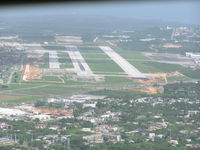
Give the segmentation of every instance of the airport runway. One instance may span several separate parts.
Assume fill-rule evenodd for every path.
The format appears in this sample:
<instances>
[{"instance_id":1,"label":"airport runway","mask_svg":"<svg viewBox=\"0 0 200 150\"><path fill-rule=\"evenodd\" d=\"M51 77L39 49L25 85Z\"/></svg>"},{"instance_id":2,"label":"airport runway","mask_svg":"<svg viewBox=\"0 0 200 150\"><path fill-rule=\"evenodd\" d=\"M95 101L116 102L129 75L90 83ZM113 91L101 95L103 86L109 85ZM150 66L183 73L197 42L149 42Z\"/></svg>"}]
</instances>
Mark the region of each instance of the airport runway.
<instances>
[{"instance_id":1,"label":"airport runway","mask_svg":"<svg viewBox=\"0 0 200 150\"><path fill-rule=\"evenodd\" d=\"M78 76L94 76L94 75L90 68L84 59L76 46L66 46L68 50L67 51L72 61L74 67L76 71Z\"/></svg>"},{"instance_id":2,"label":"airport runway","mask_svg":"<svg viewBox=\"0 0 200 150\"><path fill-rule=\"evenodd\" d=\"M52 69L59 69L60 68L60 64L58 59L57 52L55 51L49 51L49 68Z\"/></svg>"},{"instance_id":3,"label":"airport runway","mask_svg":"<svg viewBox=\"0 0 200 150\"><path fill-rule=\"evenodd\" d=\"M126 60L113 50L110 47L106 46L99 46L100 49L105 53L117 64L127 73L129 77L136 78L145 78L147 77L136 68L132 65Z\"/></svg>"}]
</instances>

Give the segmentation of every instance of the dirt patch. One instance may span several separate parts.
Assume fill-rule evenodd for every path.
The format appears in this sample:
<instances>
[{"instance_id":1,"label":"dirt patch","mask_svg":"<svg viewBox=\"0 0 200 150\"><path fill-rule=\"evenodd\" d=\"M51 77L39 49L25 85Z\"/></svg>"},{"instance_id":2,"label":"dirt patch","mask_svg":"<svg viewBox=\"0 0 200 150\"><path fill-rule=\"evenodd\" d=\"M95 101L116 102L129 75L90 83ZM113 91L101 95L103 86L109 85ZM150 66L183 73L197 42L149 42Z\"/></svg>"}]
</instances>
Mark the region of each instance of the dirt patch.
<instances>
[{"instance_id":1,"label":"dirt patch","mask_svg":"<svg viewBox=\"0 0 200 150\"><path fill-rule=\"evenodd\" d=\"M142 84L146 84L159 83L165 83L167 82L166 78L168 77L172 77L183 76L181 73L177 72L166 72L156 73L152 72L154 73L149 73L149 77L150 75L149 79L145 80L137 80L135 81Z\"/></svg>"},{"instance_id":2,"label":"dirt patch","mask_svg":"<svg viewBox=\"0 0 200 150\"><path fill-rule=\"evenodd\" d=\"M55 110L47 109L39 108L35 108L34 111L35 111L48 114L52 115L63 116L69 116L73 115L73 113L69 111L63 110Z\"/></svg>"},{"instance_id":3,"label":"dirt patch","mask_svg":"<svg viewBox=\"0 0 200 150\"><path fill-rule=\"evenodd\" d=\"M150 94L155 94L160 93L162 89L158 87L145 87L147 88L137 90L137 91L144 92Z\"/></svg>"},{"instance_id":4,"label":"dirt patch","mask_svg":"<svg viewBox=\"0 0 200 150\"><path fill-rule=\"evenodd\" d=\"M165 77L161 76L154 76L156 77L151 77L147 80L137 80L135 81L142 84L146 84L157 83L164 83L165 81Z\"/></svg>"},{"instance_id":5,"label":"dirt patch","mask_svg":"<svg viewBox=\"0 0 200 150\"><path fill-rule=\"evenodd\" d=\"M23 76L22 80L23 78L23 81L27 81L25 82L31 81L35 79L41 79L42 75L41 77L42 73L41 70L39 68L37 63L35 62L31 64L26 64Z\"/></svg>"},{"instance_id":6,"label":"dirt patch","mask_svg":"<svg viewBox=\"0 0 200 150\"><path fill-rule=\"evenodd\" d=\"M167 44L163 44L162 47L167 48L179 48L183 47L179 44L165 43Z\"/></svg>"}]
</instances>

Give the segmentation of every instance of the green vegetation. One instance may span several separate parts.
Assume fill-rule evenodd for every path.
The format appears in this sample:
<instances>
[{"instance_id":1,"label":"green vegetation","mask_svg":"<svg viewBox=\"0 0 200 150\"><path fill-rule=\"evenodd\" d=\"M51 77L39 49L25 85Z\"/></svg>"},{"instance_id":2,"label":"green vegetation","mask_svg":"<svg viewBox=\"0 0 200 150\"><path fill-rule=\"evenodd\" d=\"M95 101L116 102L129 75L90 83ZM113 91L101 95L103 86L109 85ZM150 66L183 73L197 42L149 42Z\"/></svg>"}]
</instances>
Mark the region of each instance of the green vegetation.
<instances>
[{"instance_id":1,"label":"green vegetation","mask_svg":"<svg viewBox=\"0 0 200 150\"><path fill-rule=\"evenodd\" d=\"M111 60L106 60L96 59L92 59L94 60L88 59L86 57L86 62L87 62L92 71L97 72L123 72L123 71L116 63Z\"/></svg>"},{"instance_id":2,"label":"green vegetation","mask_svg":"<svg viewBox=\"0 0 200 150\"><path fill-rule=\"evenodd\" d=\"M199 73L200 75L200 70L196 70L189 68L182 67L181 65L173 64L162 63L151 61L128 61L132 64L142 72L144 73L155 72L173 72L177 71L183 74L188 77L196 79L199 79L200 78Z\"/></svg>"},{"instance_id":3,"label":"green vegetation","mask_svg":"<svg viewBox=\"0 0 200 150\"><path fill-rule=\"evenodd\" d=\"M79 49L86 62L87 62L92 71L97 72L123 72L123 70L114 62L101 50L97 47L80 47Z\"/></svg>"},{"instance_id":4,"label":"green vegetation","mask_svg":"<svg viewBox=\"0 0 200 150\"><path fill-rule=\"evenodd\" d=\"M170 82L184 81L190 80L191 79L185 76L170 76L172 77L167 77L167 81Z\"/></svg>"},{"instance_id":5,"label":"green vegetation","mask_svg":"<svg viewBox=\"0 0 200 150\"><path fill-rule=\"evenodd\" d=\"M42 84L41 83L27 82L28 83L23 82L21 83L16 83L18 84L14 83L7 85L0 85L0 92L3 91L12 91L24 89L38 87L38 86L42 86Z\"/></svg>"},{"instance_id":6,"label":"green vegetation","mask_svg":"<svg viewBox=\"0 0 200 150\"><path fill-rule=\"evenodd\" d=\"M9 99L8 97L11 97L12 95L10 96L9 94L6 99L6 96L5 99L1 98L0 99L3 99L1 100L0 101L0 102L4 102L10 104L19 104L27 102L31 102L36 101L41 99L41 97L29 96L20 96L22 97L18 96L16 98L13 96L13 97Z\"/></svg>"},{"instance_id":7,"label":"green vegetation","mask_svg":"<svg viewBox=\"0 0 200 150\"><path fill-rule=\"evenodd\" d=\"M78 47L81 53L81 54L88 53L98 53L103 54L103 51L99 50L101 49L97 47Z\"/></svg>"},{"instance_id":8,"label":"green vegetation","mask_svg":"<svg viewBox=\"0 0 200 150\"><path fill-rule=\"evenodd\" d=\"M105 77L105 83L109 84L113 84L126 83L124 84L128 83L137 84L137 83L130 79L123 77L107 77L109 76Z\"/></svg>"},{"instance_id":9,"label":"green vegetation","mask_svg":"<svg viewBox=\"0 0 200 150\"><path fill-rule=\"evenodd\" d=\"M144 73L155 72L171 72L176 71L182 67L179 65L170 64L162 63L151 61L128 61L142 72Z\"/></svg>"},{"instance_id":10,"label":"green vegetation","mask_svg":"<svg viewBox=\"0 0 200 150\"><path fill-rule=\"evenodd\" d=\"M200 96L200 82L196 83L184 83L180 82L182 83L169 84L165 85L164 88L164 92L163 96L167 97L184 98L199 98Z\"/></svg>"},{"instance_id":11,"label":"green vegetation","mask_svg":"<svg viewBox=\"0 0 200 150\"><path fill-rule=\"evenodd\" d=\"M119 47L125 50L130 50L143 52L141 51L153 51L149 48L151 45L151 43L149 42L133 41L135 42L122 42L118 44Z\"/></svg>"},{"instance_id":12,"label":"green vegetation","mask_svg":"<svg viewBox=\"0 0 200 150\"><path fill-rule=\"evenodd\" d=\"M42 57L42 64L40 64L40 68L49 68L49 53L45 53Z\"/></svg>"},{"instance_id":13,"label":"green vegetation","mask_svg":"<svg viewBox=\"0 0 200 150\"><path fill-rule=\"evenodd\" d=\"M39 96L45 96L58 95L60 96L65 95L69 95L77 93L81 93L87 91L88 89L86 88L82 89L84 88L70 87L62 85L58 85L54 84L56 85L51 84L53 85L49 85L41 87L40 87L29 89L18 90L17 92L22 94L27 94Z\"/></svg>"},{"instance_id":14,"label":"green vegetation","mask_svg":"<svg viewBox=\"0 0 200 150\"><path fill-rule=\"evenodd\" d=\"M21 79L21 74L23 73L19 72L14 72L13 76L12 77L12 82L15 83L19 83Z\"/></svg>"},{"instance_id":15,"label":"green vegetation","mask_svg":"<svg viewBox=\"0 0 200 150\"><path fill-rule=\"evenodd\" d=\"M42 79L33 80L36 82L49 82L62 83L62 81L59 77L55 76L43 76Z\"/></svg>"},{"instance_id":16,"label":"green vegetation","mask_svg":"<svg viewBox=\"0 0 200 150\"><path fill-rule=\"evenodd\" d=\"M111 59L104 53L82 53L81 55L86 59Z\"/></svg>"},{"instance_id":17,"label":"green vegetation","mask_svg":"<svg viewBox=\"0 0 200 150\"><path fill-rule=\"evenodd\" d=\"M129 50L125 50L119 47L112 47L113 51L114 50L124 58L126 59L135 60L147 61L150 60L149 58L145 56L140 52L130 49Z\"/></svg>"},{"instance_id":18,"label":"green vegetation","mask_svg":"<svg viewBox=\"0 0 200 150\"><path fill-rule=\"evenodd\" d=\"M70 129L62 133L63 134L74 136L81 136L88 135L88 133L86 132L80 131L82 130L75 128L71 128L73 129Z\"/></svg>"},{"instance_id":19,"label":"green vegetation","mask_svg":"<svg viewBox=\"0 0 200 150\"><path fill-rule=\"evenodd\" d=\"M186 148L182 147L175 147L171 146L166 142L160 141L156 141L158 142L143 142L136 144L130 144L126 143L122 144L121 143L115 144L107 143L109 144L98 144L94 147L87 149L90 150L186 150Z\"/></svg>"},{"instance_id":20,"label":"green vegetation","mask_svg":"<svg viewBox=\"0 0 200 150\"><path fill-rule=\"evenodd\" d=\"M134 98L140 96L145 96L146 94L142 92L136 91L129 91L125 90L127 91L119 90L111 90L103 89L105 90L91 91L90 90L89 94L98 95L104 95L108 97L116 98L129 99Z\"/></svg>"},{"instance_id":21,"label":"green vegetation","mask_svg":"<svg viewBox=\"0 0 200 150\"><path fill-rule=\"evenodd\" d=\"M62 69L69 68L73 68L73 65L69 56L68 53L62 52L58 53L58 55L60 64L60 68Z\"/></svg>"},{"instance_id":22,"label":"green vegetation","mask_svg":"<svg viewBox=\"0 0 200 150\"><path fill-rule=\"evenodd\" d=\"M63 46L55 45L57 46L49 45L43 45L42 47L48 50L66 50L67 48Z\"/></svg>"}]
</instances>

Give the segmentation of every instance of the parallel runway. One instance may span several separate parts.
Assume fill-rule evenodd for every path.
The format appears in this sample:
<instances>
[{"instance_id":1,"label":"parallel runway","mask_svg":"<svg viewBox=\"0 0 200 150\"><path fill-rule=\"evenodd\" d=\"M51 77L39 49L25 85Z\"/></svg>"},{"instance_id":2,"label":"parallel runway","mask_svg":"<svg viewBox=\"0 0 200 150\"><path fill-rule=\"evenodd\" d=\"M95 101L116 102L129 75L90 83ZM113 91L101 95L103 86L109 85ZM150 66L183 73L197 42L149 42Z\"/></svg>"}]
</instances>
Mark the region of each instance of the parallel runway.
<instances>
[{"instance_id":1,"label":"parallel runway","mask_svg":"<svg viewBox=\"0 0 200 150\"><path fill-rule=\"evenodd\" d=\"M99 46L100 49L106 54L117 64L123 69L125 73L127 73L129 77L136 78L145 78L147 77L136 68L132 65L125 59L122 57L117 53L109 47L107 46Z\"/></svg>"},{"instance_id":2,"label":"parallel runway","mask_svg":"<svg viewBox=\"0 0 200 150\"><path fill-rule=\"evenodd\" d=\"M83 57L82 56L77 47L75 46L66 46L67 50L68 53L72 61L74 67L76 71L78 76L94 76L94 75L90 68Z\"/></svg>"},{"instance_id":3,"label":"parallel runway","mask_svg":"<svg viewBox=\"0 0 200 150\"><path fill-rule=\"evenodd\" d=\"M55 51L49 51L49 68L52 69L59 69L60 68L60 64L58 59L57 52Z\"/></svg>"}]
</instances>

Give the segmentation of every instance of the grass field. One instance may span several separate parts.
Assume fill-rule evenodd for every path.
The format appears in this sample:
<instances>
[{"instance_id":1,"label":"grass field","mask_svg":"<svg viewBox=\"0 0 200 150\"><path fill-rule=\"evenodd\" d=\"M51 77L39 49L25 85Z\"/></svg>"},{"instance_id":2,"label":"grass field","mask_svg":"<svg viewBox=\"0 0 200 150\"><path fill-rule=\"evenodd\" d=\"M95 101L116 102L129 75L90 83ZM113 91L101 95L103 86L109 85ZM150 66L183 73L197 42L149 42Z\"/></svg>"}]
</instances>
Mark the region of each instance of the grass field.
<instances>
[{"instance_id":1,"label":"grass field","mask_svg":"<svg viewBox=\"0 0 200 150\"><path fill-rule=\"evenodd\" d=\"M18 94L26 94L38 96L60 96L69 95L77 93L79 93L79 94L88 90L87 88L72 87L60 85L56 85L50 84L52 85L48 85L44 87L40 87L32 89L28 89L17 91Z\"/></svg>"},{"instance_id":2,"label":"grass field","mask_svg":"<svg viewBox=\"0 0 200 150\"><path fill-rule=\"evenodd\" d=\"M42 59L43 63L39 65L41 66L38 67L43 68L49 68L49 53L45 53L42 57Z\"/></svg>"},{"instance_id":3,"label":"grass field","mask_svg":"<svg viewBox=\"0 0 200 150\"><path fill-rule=\"evenodd\" d=\"M42 47L48 50L66 50L67 48L63 46L55 45L50 45L46 46L48 45L43 45Z\"/></svg>"},{"instance_id":4,"label":"grass field","mask_svg":"<svg viewBox=\"0 0 200 150\"><path fill-rule=\"evenodd\" d=\"M95 59L97 60L93 59L94 60L85 59L92 71L97 72L123 72L123 71L116 63L111 60L105 60Z\"/></svg>"},{"instance_id":5,"label":"grass field","mask_svg":"<svg viewBox=\"0 0 200 150\"><path fill-rule=\"evenodd\" d=\"M79 48L80 51L82 56L84 57L85 61L86 61L93 72L123 72L123 70L112 60L99 48L97 47L83 47Z\"/></svg>"},{"instance_id":6,"label":"grass field","mask_svg":"<svg viewBox=\"0 0 200 150\"><path fill-rule=\"evenodd\" d=\"M22 96L12 95L0 94L0 102L5 102L11 104L19 104L20 103L33 101L41 99L40 97L26 96Z\"/></svg>"},{"instance_id":7,"label":"grass field","mask_svg":"<svg viewBox=\"0 0 200 150\"><path fill-rule=\"evenodd\" d=\"M137 91L129 91L125 90L127 91L119 90L108 90L104 89L106 90L101 90L93 91L89 92L89 94L98 95L104 95L109 97L120 98L118 97L127 98L132 98L139 95L146 95L145 93Z\"/></svg>"},{"instance_id":8,"label":"grass field","mask_svg":"<svg viewBox=\"0 0 200 150\"><path fill-rule=\"evenodd\" d=\"M23 72L18 71L20 72L16 72L13 74L11 82L14 83L19 83L21 81L22 73Z\"/></svg>"},{"instance_id":9,"label":"grass field","mask_svg":"<svg viewBox=\"0 0 200 150\"><path fill-rule=\"evenodd\" d=\"M130 83L135 84L137 83L135 82L134 81L124 77L105 77L105 82L103 83L112 84L126 83Z\"/></svg>"},{"instance_id":10,"label":"grass field","mask_svg":"<svg viewBox=\"0 0 200 150\"><path fill-rule=\"evenodd\" d=\"M167 77L167 81L170 82L182 81L186 81L191 79L185 76L173 76L171 77Z\"/></svg>"},{"instance_id":11,"label":"grass field","mask_svg":"<svg viewBox=\"0 0 200 150\"><path fill-rule=\"evenodd\" d=\"M59 52L58 55L60 64L60 68L62 69L69 68L73 68L73 65L69 56L68 53L63 52Z\"/></svg>"},{"instance_id":12,"label":"grass field","mask_svg":"<svg viewBox=\"0 0 200 150\"><path fill-rule=\"evenodd\" d=\"M17 90L31 88L43 85L40 83L34 82L36 83L32 82L21 82L23 83L19 83L15 84L15 83L5 86L7 87L0 86L0 92L12 90Z\"/></svg>"},{"instance_id":13,"label":"grass field","mask_svg":"<svg viewBox=\"0 0 200 150\"><path fill-rule=\"evenodd\" d=\"M62 83L62 81L59 77L55 76L43 76L42 79L38 79L33 81L36 82L49 82Z\"/></svg>"},{"instance_id":14,"label":"grass field","mask_svg":"<svg viewBox=\"0 0 200 150\"><path fill-rule=\"evenodd\" d=\"M126 59L137 60L148 60L146 61L150 60L148 57L144 56L141 52L130 50L124 50L120 48L116 47L112 47L113 51L114 50L124 58Z\"/></svg>"},{"instance_id":15,"label":"grass field","mask_svg":"<svg viewBox=\"0 0 200 150\"><path fill-rule=\"evenodd\" d=\"M155 72L172 72L177 70L182 66L170 64L161 63L150 61L128 61L142 72L144 73Z\"/></svg>"},{"instance_id":16,"label":"grass field","mask_svg":"<svg viewBox=\"0 0 200 150\"><path fill-rule=\"evenodd\" d=\"M17 99L24 98L24 96L18 96L12 95L0 94L0 101L6 101L13 100Z\"/></svg>"},{"instance_id":17,"label":"grass field","mask_svg":"<svg viewBox=\"0 0 200 150\"><path fill-rule=\"evenodd\" d=\"M151 61L130 61L131 65L132 64L142 72L144 73L155 72L173 72L178 71L188 77L195 79L200 79L200 70L194 70L190 68L186 68L181 66L182 65L172 64L162 63Z\"/></svg>"},{"instance_id":18,"label":"grass field","mask_svg":"<svg viewBox=\"0 0 200 150\"><path fill-rule=\"evenodd\" d=\"M78 48L81 53L81 54L86 53L104 53L97 47L78 47Z\"/></svg>"},{"instance_id":19,"label":"grass field","mask_svg":"<svg viewBox=\"0 0 200 150\"><path fill-rule=\"evenodd\" d=\"M82 53L82 55L84 58L91 59L110 59L106 54L102 53Z\"/></svg>"}]
</instances>

